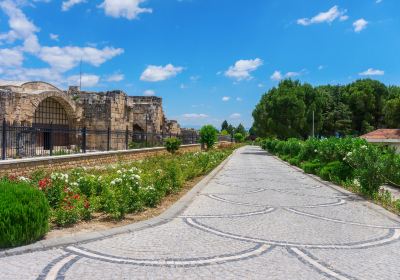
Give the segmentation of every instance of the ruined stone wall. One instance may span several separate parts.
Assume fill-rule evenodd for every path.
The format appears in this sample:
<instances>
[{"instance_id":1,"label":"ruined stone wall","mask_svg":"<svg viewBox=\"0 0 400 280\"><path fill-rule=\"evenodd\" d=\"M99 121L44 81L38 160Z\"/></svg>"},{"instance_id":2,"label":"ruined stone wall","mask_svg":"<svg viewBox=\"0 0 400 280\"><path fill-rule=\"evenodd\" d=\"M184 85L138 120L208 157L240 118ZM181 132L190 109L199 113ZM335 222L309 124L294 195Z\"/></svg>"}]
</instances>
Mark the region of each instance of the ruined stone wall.
<instances>
[{"instance_id":1,"label":"ruined stone wall","mask_svg":"<svg viewBox=\"0 0 400 280\"><path fill-rule=\"evenodd\" d=\"M75 103L67 93L60 91L48 91L35 93L15 92L9 89L0 89L0 105L1 117L5 117L8 123L18 125L32 125L34 119L35 111L41 102L48 98L52 98L61 104L66 111L70 119L70 126L75 127L80 122L82 111L77 110Z\"/></svg>"},{"instance_id":2,"label":"ruined stone wall","mask_svg":"<svg viewBox=\"0 0 400 280\"><path fill-rule=\"evenodd\" d=\"M89 154L68 155L66 156L26 159L4 161L0 161L0 177L4 176L13 175L19 176L28 175L37 170L52 171L60 170L58 171L66 170L78 167L90 167L106 165L121 162L125 162L137 160L141 160L148 157L165 154L168 152L162 147L160 148L154 148L135 150L123 151L101 152ZM201 149L200 145L187 145L181 146L180 151L183 152L191 152L200 151Z\"/></svg>"}]
</instances>

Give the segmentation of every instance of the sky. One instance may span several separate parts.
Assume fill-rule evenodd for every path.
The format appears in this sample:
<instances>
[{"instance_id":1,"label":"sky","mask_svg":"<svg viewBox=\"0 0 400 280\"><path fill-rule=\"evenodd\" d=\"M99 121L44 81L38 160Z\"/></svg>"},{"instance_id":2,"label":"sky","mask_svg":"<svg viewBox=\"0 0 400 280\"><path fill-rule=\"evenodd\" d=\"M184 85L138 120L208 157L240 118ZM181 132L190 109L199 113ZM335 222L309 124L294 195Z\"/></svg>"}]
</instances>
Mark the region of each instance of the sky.
<instances>
[{"instance_id":1,"label":"sky","mask_svg":"<svg viewBox=\"0 0 400 280\"><path fill-rule=\"evenodd\" d=\"M204 124L212 124L219 127L225 119L235 125L242 123L249 129L253 122L251 113L263 94L287 77L316 85L325 84L345 84L361 78L375 78L387 84L400 84L400 1L392 0L196 0L0 0L0 80L16 80L21 81L40 80L52 83L63 89L79 84L79 75L82 70L82 90L99 91L118 89L125 91L129 95L154 95L162 97L165 111L169 119L176 119L185 127L198 127Z\"/></svg>"}]
</instances>

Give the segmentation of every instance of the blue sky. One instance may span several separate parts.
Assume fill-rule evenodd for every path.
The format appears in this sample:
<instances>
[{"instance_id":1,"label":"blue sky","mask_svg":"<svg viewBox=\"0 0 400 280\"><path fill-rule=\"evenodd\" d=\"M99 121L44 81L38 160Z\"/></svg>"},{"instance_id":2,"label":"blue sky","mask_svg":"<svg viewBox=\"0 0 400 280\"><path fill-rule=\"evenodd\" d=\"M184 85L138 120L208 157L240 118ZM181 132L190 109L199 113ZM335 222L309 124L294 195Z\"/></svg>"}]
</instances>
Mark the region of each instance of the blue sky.
<instances>
[{"instance_id":1,"label":"blue sky","mask_svg":"<svg viewBox=\"0 0 400 280\"><path fill-rule=\"evenodd\" d=\"M170 119L178 119L183 126L197 126L207 123L218 125L225 119L235 124L242 122L249 128L252 123L251 113L262 94L278 84L279 80L288 77L315 84L344 84L363 77L372 77L388 84L399 84L400 70L400 0L311 0L307 1L289 0L62 0L0 0L0 80L42 80L53 83L64 89L78 82L80 60L83 59L83 90L101 90L122 89L130 95L155 95L163 97L165 110Z\"/></svg>"}]
</instances>

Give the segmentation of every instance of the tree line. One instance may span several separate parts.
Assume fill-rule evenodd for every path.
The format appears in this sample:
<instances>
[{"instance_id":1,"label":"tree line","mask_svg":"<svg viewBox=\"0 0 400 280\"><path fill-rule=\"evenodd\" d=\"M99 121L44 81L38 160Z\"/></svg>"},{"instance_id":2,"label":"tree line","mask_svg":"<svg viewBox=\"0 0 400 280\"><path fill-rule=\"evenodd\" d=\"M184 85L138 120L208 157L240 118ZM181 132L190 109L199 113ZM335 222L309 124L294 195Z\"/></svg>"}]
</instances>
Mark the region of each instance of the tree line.
<instances>
[{"instance_id":1,"label":"tree line","mask_svg":"<svg viewBox=\"0 0 400 280\"><path fill-rule=\"evenodd\" d=\"M254 123L250 132L260 137L276 137L280 139L297 138L305 139L312 135L313 125L316 136L323 137L352 135L357 136L364 134L379 128L400 128L400 86L388 86L376 80L368 79L358 80L347 85L324 85L315 87L309 84L288 79L280 82L278 86L273 88L263 95L253 112Z\"/></svg>"}]
</instances>

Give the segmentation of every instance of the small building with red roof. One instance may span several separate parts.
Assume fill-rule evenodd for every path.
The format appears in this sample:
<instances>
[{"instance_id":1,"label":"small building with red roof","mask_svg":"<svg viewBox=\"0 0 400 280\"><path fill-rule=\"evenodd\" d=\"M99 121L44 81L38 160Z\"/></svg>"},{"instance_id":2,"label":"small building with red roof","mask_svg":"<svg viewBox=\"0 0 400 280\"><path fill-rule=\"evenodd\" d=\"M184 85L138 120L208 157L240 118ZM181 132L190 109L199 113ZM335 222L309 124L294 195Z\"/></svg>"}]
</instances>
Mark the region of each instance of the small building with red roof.
<instances>
[{"instance_id":1,"label":"small building with red roof","mask_svg":"<svg viewBox=\"0 0 400 280\"><path fill-rule=\"evenodd\" d=\"M365 139L367 142L372 143L381 144L389 146L394 147L399 154L400 152L400 129L379 129L377 130L376 130L361 136L361 138Z\"/></svg>"}]
</instances>

